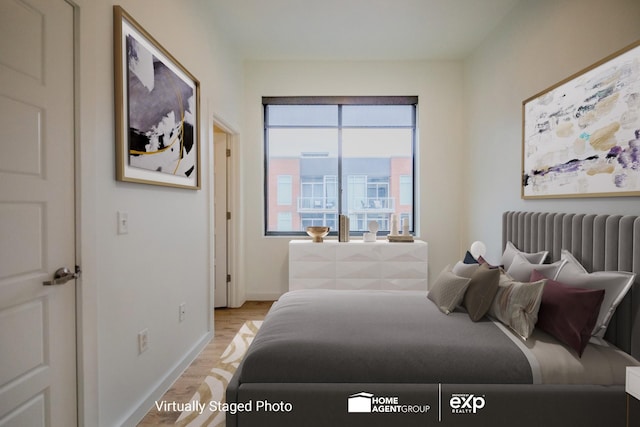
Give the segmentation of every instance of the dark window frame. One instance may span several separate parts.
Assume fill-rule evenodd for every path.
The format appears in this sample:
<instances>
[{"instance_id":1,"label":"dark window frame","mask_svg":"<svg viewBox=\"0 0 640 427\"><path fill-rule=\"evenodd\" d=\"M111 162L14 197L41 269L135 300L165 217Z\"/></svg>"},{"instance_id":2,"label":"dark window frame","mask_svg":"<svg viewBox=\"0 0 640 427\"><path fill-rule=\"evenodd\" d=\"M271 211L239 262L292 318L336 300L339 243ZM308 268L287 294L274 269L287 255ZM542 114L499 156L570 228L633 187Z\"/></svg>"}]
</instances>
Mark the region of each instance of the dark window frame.
<instances>
[{"instance_id":1,"label":"dark window frame","mask_svg":"<svg viewBox=\"0 0 640 427\"><path fill-rule=\"evenodd\" d=\"M319 125L305 126L294 126L300 128L313 128L338 129L338 171L337 175L338 195L338 216L343 210L342 201L343 187L347 184L343 182L342 171L342 130L352 128L391 128L395 126L342 126L342 106L353 105L369 106L384 105L413 105L413 110L411 127L412 131L411 139L412 161L412 197L413 201L410 215L412 219L410 232L414 235L417 228L416 203L416 175L417 161L416 152L418 96L297 96L287 97L262 97L263 115L263 140L264 146L263 173L263 201L264 205L263 220L264 236L306 236L305 231L278 231L268 230L269 212L269 193L268 189L269 157L269 143L268 132L269 128L286 128L290 126L268 126L268 105L338 105L338 126ZM362 235L363 231L352 231L351 235ZM337 230L332 230L329 235L337 236ZM398 128L406 128L409 126L398 126Z\"/></svg>"}]
</instances>

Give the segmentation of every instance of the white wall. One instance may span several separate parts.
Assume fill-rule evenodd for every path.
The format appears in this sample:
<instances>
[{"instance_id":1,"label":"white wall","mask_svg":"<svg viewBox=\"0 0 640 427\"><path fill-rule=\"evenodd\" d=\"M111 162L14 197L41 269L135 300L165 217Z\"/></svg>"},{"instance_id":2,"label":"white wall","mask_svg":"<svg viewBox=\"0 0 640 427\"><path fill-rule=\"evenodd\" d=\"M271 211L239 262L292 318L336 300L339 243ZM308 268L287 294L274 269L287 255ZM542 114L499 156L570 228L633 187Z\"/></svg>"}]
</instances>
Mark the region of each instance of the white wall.
<instances>
[{"instance_id":1,"label":"white wall","mask_svg":"<svg viewBox=\"0 0 640 427\"><path fill-rule=\"evenodd\" d=\"M640 214L640 201L638 197L614 198L525 200L520 199L522 101L583 69L640 38L640 3L636 0L565 0L539 0L520 2L492 34L465 62L465 100L468 107L468 162L465 199L469 202L465 209L467 219L464 246L475 240L484 240L489 249L488 258L498 263L501 250L501 213L508 210L548 211L555 212Z\"/></svg>"},{"instance_id":2,"label":"white wall","mask_svg":"<svg viewBox=\"0 0 640 427\"><path fill-rule=\"evenodd\" d=\"M84 269L80 292L81 305L80 328L81 411L85 425L133 425L151 406L211 336L212 284L212 192L211 188L212 128L214 114L230 126L238 128L242 98L241 65L226 48L224 42L204 19L203 8L210 7L205 0L120 0L119 4L133 17L201 82L201 156L202 189L197 191L119 182L115 180L112 12L112 0L80 0L79 21L80 171L80 213L81 231L80 256ZM129 235L116 234L116 211L128 211ZM146 327L149 335L149 350L138 356L137 333ZM185 302L187 309L185 322L178 322L178 305Z\"/></svg>"},{"instance_id":3,"label":"white wall","mask_svg":"<svg viewBox=\"0 0 640 427\"><path fill-rule=\"evenodd\" d=\"M208 337L212 262L211 236L211 118L215 115L230 127L243 130L237 156L240 246L238 285L246 287L248 299L275 298L287 289L287 239L263 237L263 169L261 96L306 95L419 95L420 237L430 242L431 279L448 263L460 257L462 248L477 237L487 242L493 255L499 251L499 218L502 210L523 209L638 213L638 198L546 201L523 201L519 199L521 101L640 37L638 1L556 0L522 1L494 33L465 64L452 62L251 62L242 67L209 22L204 22L202 8L209 7L207 0L122 0L118 2L201 81L202 191L191 191L116 182L113 119L112 0L76 0L79 6L79 98L80 253L83 275L79 292L81 314L79 328L81 387L81 409L86 425L108 426L134 423L165 384ZM116 211L129 212L130 235L116 236ZM149 328L150 350L138 356L136 336L142 328ZM177 308L182 301L187 303L187 320L178 324Z\"/></svg>"},{"instance_id":4,"label":"white wall","mask_svg":"<svg viewBox=\"0 0 640 427\"><path fill-rule=\"evenodd\" d=\"M248 299L272 299L278 297L288 289L288 238L264 236L263 149L261 96L362 95L419 95L418 123L419 127L418 152L419 191L417 212L419 216L418 237L429 242L430 277L434 278L444 265L459 256L460 225L463 213L460 208L462 191L463 123L462 63L457 62L273 62L247 62L244 69L245 89L244 119L242 125L244 131L240 154L242 211L242 271Z\"/></svg>"}]
</instances>

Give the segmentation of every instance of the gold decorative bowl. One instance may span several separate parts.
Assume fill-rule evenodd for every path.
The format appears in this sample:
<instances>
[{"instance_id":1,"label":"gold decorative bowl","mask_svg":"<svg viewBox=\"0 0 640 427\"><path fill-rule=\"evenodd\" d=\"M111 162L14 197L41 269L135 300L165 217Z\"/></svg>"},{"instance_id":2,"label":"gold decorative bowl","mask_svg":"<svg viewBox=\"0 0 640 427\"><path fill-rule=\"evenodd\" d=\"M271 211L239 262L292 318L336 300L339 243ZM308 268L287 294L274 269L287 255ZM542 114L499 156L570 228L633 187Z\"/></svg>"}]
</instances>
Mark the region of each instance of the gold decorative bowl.
<instances>
[{"instance_id":1,"label":"gold decorative bowl","mask_svg":"<svg viewBox=\"0 0 640 427\"><path fill-rule=\"evenodd\" d=\"M329 233L330 227L324 226L308 226L306 229L307 234L313 238L313 242L323 242L323 237L324 237Z\"/></svg>"}]
</instances>

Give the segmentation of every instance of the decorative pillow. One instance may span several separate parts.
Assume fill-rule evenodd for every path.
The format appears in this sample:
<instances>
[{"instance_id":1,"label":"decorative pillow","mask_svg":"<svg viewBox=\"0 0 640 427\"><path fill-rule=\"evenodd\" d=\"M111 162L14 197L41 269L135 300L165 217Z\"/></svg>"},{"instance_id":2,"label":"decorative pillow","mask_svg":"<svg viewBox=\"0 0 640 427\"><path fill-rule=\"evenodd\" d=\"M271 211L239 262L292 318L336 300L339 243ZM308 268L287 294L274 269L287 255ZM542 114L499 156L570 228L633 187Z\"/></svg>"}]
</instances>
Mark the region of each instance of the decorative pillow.
<instances>
[{"instance_id":1,"label":"decorative pillow","mask_svg":"<svg viewBox=\"0 0 640 427\"><path fill-rule=\"evenodd\" d=\"M581 356L591 337L605 293L604 289L594 290L566 286L556 280L548 279L543 292L536 327L546 332L575 350ZM545 279L544 275L538 271L534 270L530 278L531 281Z\"/></svg>"},{"instance_id":2,"label":"decorative pillow","mask_svg":"<svg viewBox=\"0 0 640 427\"><path fill-rule=\"evenodd\" d=\"M466 264L478 264L478 262L474 256L469 252L471 251L466 251L463 261Z\"/></svg>"},{"instance_id":3,"label":"decorative pillow","mask_svg":"<svg viewBox=\"0 0 640 427\"><path fill-rule=\"evenodd\" d=\"M635 273L616 271L603 271L588 273L575 257L568 251L563 249L561 252L561 258L567 261L558 273L556 280L568 286L596 290L605 289L604 299L601 305L595 326L592 332L592 336L603 337L609 322L615 310L622 300L634 282L635 277Z\"/></svg>"},{"instance_id":4,"label":"decorative pillow","mask_svg":"<svg viewBox=\"0 0 640 427\"><path fill-rule=\"evenodd\" d=\"M451 312L461 303L471 278L459 277L452 272L449 265L437 277L428 294L428 298L435 303L440 310L446 314Z\"/></svg>"},{"instance_id":5,"label":"decorative pillow","mask_svg":"<svg viewBox=\"0 0 640 427\"><path fill-rule=\"evenodd\" d=\"M463 304L467 310L472 321L478 321L486 314L490 307L497 291L500 275L500 269L491 269L485 264L480 266L472 276L465 294Z\"/></svg>"},{"instance_id":6,"label":"decorative pillow","mask_svg":"<svg viewBox=\"0 0 640 427\"><path fill-rule=\"evenodd\" d=\"M505 249L502 256L502 264L504 269L507 270L510 266L516 254L522 254L530 263L535 264L542 264L545 260L548 255L548 251L542 251L534 253L528 253L520 251L512 242L508 241L506 244Z\"/></svg>"},{"instance_id":7,"label":"decorative pillow","mask_svg":"<svg viewBox=\"0 0 640 427\"><path fill-rule=\"evenodd\" d=\"M566 261L567 260L561 260L551 264L538 264L532 263L524 257L522 253L516 253L510 266L506 271L511 277L518 281L523 282L529 281L532 271L535 269L539 271L549 278L555 278L559 270Z\"/></svg>"},{"instance_id":8,"label":"decorative pillow","mask_svg":"<svg viewBox=\"0 0 640 427\"><path fill-rule=\"evenodd\" d=\"M538 320L538 313L546 279L542 279L531 283L522 282L514 280L506 274L501 274L497 292L488 313L513 330L522 337L526 339L530 336Z\"/></svg>"},{"instance_id":9,"label":"decorative pillow","mask_svg":"<svg viewBox=\"0 0 640 427\"><path fill-rule=\"evenodd\" d=\"M459 261L453 267L452 271L455 275L467 278L470 278L473 274L479 268L479 264L475 263L476 264L469 264Z\"/></svg>"},{"instance_id":10,"label":"decorative pillow","mask_svg":"<svg viewBox=\"0 0 640 427\"><path fill-rule=\"evenodd\" d=\"M479 256L478 261L479 264L486 264L489 268L493 269L496 268L500 268L500 266L490 264L483 256Z\"/></svg>"}]
</instances>

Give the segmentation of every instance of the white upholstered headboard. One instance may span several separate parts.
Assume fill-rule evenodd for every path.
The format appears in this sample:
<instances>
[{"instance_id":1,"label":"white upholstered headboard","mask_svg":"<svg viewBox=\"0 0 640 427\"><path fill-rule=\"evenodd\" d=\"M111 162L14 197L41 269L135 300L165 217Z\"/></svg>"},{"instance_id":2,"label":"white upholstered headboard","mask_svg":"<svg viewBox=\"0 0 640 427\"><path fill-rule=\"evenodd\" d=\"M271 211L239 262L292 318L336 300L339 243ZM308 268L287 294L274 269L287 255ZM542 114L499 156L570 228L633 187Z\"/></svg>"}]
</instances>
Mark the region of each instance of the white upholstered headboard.
<instances>
[{"instance_id":1,"label":"white upholstered headboard","mask_svg":"<svg viewBox=\"0 0 640 427\"><path fill-rule=\"evenodd\" d=\"M521 250L528 252L549 250L551 262L560 259L561 249L567 249L577 258L588 271L616 270L636 272L636 281L624 300L618 307L612 320L609 325L605 338L640 360L640 217L636 216L531 212L517 212L511 211L503 213L502 228L502 244L504 249L507 241L511 241Z\"/></svg>"}]
</instances>

